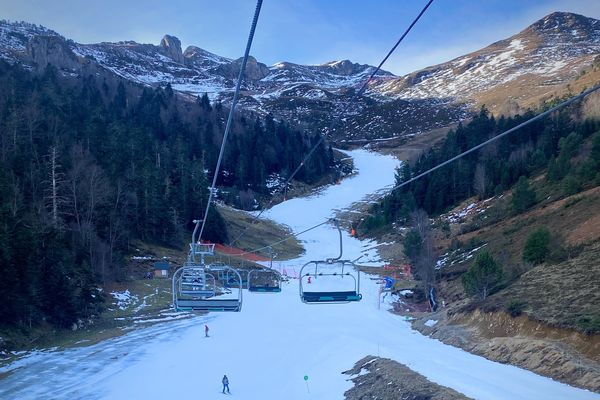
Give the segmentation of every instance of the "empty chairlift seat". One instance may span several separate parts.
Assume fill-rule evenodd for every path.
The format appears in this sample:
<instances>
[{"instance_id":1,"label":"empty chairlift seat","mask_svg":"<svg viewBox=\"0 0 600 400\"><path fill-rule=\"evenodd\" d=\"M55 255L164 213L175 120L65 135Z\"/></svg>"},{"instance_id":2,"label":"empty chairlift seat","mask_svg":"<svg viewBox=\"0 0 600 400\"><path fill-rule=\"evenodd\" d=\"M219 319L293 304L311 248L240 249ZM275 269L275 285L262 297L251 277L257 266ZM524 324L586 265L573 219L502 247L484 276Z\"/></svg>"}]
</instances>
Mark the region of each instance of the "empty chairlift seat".
<instances>
[{"instance_id":1,"label":"empty chairlift seat","mask_svg":"<svg viewBox=\"0 0 600 400\"><path fill-rule=\"evenodd\" d=\"M184 267L181 274L181 279L179 279L179 291L182 295L198 297L213 297L216 293L215 279L213 275L209 274L204 271L204 266L196 267Z\"/></svg>"},{"instance_id":2,"label":"empty chairlift seat","mask_svg":"<svg viewBox=\"0 0 600 400\"><path fill-rule=\"evenodd\" d=\"M208 243L201 243L197 234L200 227L201 220L195 220L195 226L189 248L187 262L173 274L172 285L173 307L178 311L240 311L242 304L242 279L240 274L234 269L227 265L212 266L205 264L205 257L214 255L214 244ZM228 284L229 276L237 285L237 289L230 290ZM226 281L222 278L226 276Z\"/></svg>"},{"instance_id":3,"label":"empty chairlift seat","mask_svg":"<svg viewBox=\"0 0 600 400\"><path fill-rule=\"evenodd\" d=\"M325 260L323 261L312 261L304 265L300 272L300 282L299 287L301 300L305 303L310 304L325 304L346 303L359 301L363 298L360 292L360 273L351 261L343 260Z\"/></svg>"},{"instance_id":4,"label":"empty chairlift seat","mask_svg":"<svg viewBox=\"0 0 600 400\"><path fill-rule=\"evenodd\" d=\"M220 265L211 269L211 265L205 266L183 267L176 271L173 277L173 302L175 310L192 311L240 311L242 304L242 282L240 274L234 269L225 265ZM230 289L226 288L224 277L228 276L236 277L236 288Z\"/></svg>"},{"instance_id":5,"label":"empty chairlift seat","mask_svg":"<svg viewBox=\"0 0 600 400\"><path fill-rule=\"evenodd\" d=\"M192 311L217 312L222 311L224 312L229 311L236 312L241 311L241 302L237 299L226 299L211 298L207 299L179 299L177 303L177 310Z\"/></svg>"},{"instance_id":6,"label":"empty chairlift seat","mask_svg":"<svg viewBox=\"0 0 600 400\"><path fill-rule=\"evenodd\" d=\"M262 269L253 269L248 272L248 289L250 292L265 293L277 293L281 292L282 277L278 271L270 268L264 268Z\"/></svg>"}]
</instances>

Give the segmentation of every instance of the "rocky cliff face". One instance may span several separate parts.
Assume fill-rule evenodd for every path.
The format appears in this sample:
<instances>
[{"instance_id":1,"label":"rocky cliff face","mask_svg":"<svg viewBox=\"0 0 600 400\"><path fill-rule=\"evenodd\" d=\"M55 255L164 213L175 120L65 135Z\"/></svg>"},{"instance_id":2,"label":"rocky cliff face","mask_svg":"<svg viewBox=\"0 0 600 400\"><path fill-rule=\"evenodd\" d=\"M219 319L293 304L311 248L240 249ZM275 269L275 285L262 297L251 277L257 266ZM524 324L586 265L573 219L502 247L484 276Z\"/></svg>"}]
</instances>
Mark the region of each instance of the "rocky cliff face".
<instances>
[{"instance_id":1,"label":"rocky cliff face","mask_svg":"<svg viewBox=\"0 0 600 400\"><path fill-rule=\"evenodd\" d=\"M61 37L55 36L34 36L28 42L26 48L26 56L35 66L39 70L44 70L49 63L64 69L68 69L76 71L80 69L81 64L69 46Z\"/></svg>"},{"instance_id":2,"label":"rocky cliff face","mask_svg":"<svg viewBox=\"0 0 600 400\"><path fill-rule=\"evenodd\" d=\"M258 81L266 77L270 74L270 70L265 64L257 62L256 58L249 56L247 61L245 73L245 79L249 81ZM229 79L237 79L240 71L243 57L226 64L220 66L215 70L222 76Z\"/></svg>"},{"instance_id":3,"label":"rocky cliff face","mask_svg":"<svg viewBox=\"0 0 600 400\"><path fill-rule=\"evenodd\" d=\"M168 35L165 35L160 42L160 46L162 53L169 57L175 61L181 64L185 63L185 59L182 52L181 44L180 40L176 37Z\"/></svg>"}]
</instances>

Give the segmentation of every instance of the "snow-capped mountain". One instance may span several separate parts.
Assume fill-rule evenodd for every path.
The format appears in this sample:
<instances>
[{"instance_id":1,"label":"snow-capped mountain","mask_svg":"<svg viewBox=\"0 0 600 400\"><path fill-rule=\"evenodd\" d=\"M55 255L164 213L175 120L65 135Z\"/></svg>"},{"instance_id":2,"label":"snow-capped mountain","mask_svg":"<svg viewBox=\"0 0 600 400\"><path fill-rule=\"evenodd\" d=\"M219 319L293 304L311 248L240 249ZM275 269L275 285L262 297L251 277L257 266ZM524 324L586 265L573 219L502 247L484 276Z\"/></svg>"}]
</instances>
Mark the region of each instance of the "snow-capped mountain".
<instances>
[{"instance_id":1,"label":"snow-capped mountain","mask_svg":"<svg viewBox=\"0 0 600 400\"><path fill-rule=\"evenodd\" d=\"M527 104L526 100L548 92L550 88L554 88L575 78L582 69L589 67L600 51L600 21L571 13L555 12L536 22L519 33L509 38L495 43L483 49L457 58L451 61L417 71L407 75L383 82L377 83L371 87L371 94L383 98L422 99L436 98L449 102L471 102L490 105L493 109L501 106L503 102L511 100Z\"/></svg>"},{"instance_id":2,"label":"snow-capped mountain","mask_svg":"<svg viewBox=\"0 0 600 400\"><path fill-rule=\"evenodd\" d=\"M191 97L207 94L212 101L221 101L226 103L231 99L241 64L241 59L232 60L191 45L183 52L178 38L168 35L164 36L159 45L145 44L128 41L114 43L80 44L66 39L55 32L40 26L21 22L0 21L0 57L11 62L18 62L31 69L43 69L50 62L65 74L88 74L92 65L115 74L130 81L151 86L163 86L169 83L173 89ZM314 126L325 125L331 118L331 114L341 110L341 104L351 89L363 84L374 70L372 66L355 64L347 60L330 62L320 65L303 65L281 62L269 67L250 56L247 66L242 96L240 103L243 108L261 113L272 112L276 117L284 118L293 123ZM349 111L358 112L364 107L363 103L370 99L362 98ZM384 71L379 71L377 78L394 78L394 74Z\"/></svg>"},{"instance_id":3,"label":"snow-capped mountain","mask_svg":"<svg viewBox=\"0 0 600 400\"><path fill-rule=\"evenodd\" d=\"M240 106L245 109L272 115L312 129L330 128L335 117L343 117L335 132L336 139L389 138L421 133L466 118L472 110L484 103L500 113L504 104L516 101L520 105L531 105L542 96L555 90L572 80L593 62L600 49L600 24L598 20L574 14L557 12L543 18L516 35L454 60L399 77L385 71L379 72L364 96L355 96L356 91L374 70L373 66L357 64L347 60L330 62L320 65L305 65L283 62L268 66L251 57L248 62ZM51 30L31 24L0 21L0 57L12 63L17 62L32 70L43 69L50 62L66 75L86 75L92 73L110 73L140 84L154 86L170 84L173 89L191 98L207 93L212 100L227 103L231 98L242 60L232 60L191 45L184 52L177 37L166 35L158 45L129 42L81 44L68 40Z\"/></svg>"}]
</instances>

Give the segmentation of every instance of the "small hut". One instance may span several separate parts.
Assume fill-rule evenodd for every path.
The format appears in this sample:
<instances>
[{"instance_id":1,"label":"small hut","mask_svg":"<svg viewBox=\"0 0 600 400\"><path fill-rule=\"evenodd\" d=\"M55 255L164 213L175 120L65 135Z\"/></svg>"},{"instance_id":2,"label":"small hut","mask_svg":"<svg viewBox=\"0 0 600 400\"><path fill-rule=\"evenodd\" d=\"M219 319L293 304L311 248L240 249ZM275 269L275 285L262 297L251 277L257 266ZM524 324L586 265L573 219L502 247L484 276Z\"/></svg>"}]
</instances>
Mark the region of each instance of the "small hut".
<instances>
[{"instance_id":1,"label":"small hut","mask_svg":"<svg viewBox=\"0 0 600 400\"><path fill-rule=\"evenodd\" d=\"M154 265L154 277L157 278L169 278L169 272L170 266L169 262L165 261L161 261L159 262L155 262Z\"/></svg>"}]
</instances>

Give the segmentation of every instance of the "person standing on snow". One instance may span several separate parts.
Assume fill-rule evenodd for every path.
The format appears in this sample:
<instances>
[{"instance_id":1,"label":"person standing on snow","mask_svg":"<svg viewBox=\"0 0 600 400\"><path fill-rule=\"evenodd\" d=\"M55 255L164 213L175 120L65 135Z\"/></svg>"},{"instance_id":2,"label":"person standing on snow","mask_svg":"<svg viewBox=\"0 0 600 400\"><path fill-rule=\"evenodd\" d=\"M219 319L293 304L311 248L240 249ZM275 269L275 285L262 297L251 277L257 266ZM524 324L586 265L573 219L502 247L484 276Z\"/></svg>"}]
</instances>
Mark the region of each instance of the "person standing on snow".
<instances>
[{"instance_id":1,"label":"person standing on snow","mask_svg":"<svg viewBox=\"0 0 600 400\"><path fill-rule=\"evenodd\" d=\"M207 325L205 325L205 337L209 337L208 333L209 331L209 329Z\"/></svg>"},{"instance_id":2,"label":"person standing on snow","mask_svg":"<svg viewBox=\"0 0 600 400\"><path fill-rule=\"evenodd\" d=\"M224 377L222 379L223 389L222 393L226 393L225 392L226 389L228 394L230 393L228 383L229 385L228 379L226 375L224 375Z\"/></svg>"}]
</instances>

